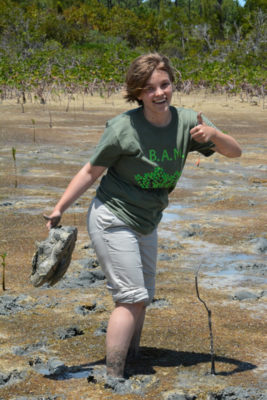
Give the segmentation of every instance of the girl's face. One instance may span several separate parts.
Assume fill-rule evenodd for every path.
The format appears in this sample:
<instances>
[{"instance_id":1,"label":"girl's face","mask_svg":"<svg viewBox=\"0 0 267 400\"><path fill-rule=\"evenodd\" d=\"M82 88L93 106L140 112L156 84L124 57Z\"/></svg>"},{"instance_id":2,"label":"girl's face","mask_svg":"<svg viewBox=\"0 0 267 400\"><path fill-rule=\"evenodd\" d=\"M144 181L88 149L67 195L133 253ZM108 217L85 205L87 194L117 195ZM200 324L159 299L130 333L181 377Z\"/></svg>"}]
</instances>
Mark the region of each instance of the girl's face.
<instances>
[{"instance_id":1,"label":"girl's face","mask_svg":"<svg viewBox=\"0 0 267 400\"><path fill-rule=\"evenodd\" d=\"M155 119L165 118L165 117L169 112L169 106L171 101L173 89L168 73L166 71L160 70L155 69L147 82L138 99L143 101L144 109L144 113L148 120Z\"/></svg>"}]
</instances>

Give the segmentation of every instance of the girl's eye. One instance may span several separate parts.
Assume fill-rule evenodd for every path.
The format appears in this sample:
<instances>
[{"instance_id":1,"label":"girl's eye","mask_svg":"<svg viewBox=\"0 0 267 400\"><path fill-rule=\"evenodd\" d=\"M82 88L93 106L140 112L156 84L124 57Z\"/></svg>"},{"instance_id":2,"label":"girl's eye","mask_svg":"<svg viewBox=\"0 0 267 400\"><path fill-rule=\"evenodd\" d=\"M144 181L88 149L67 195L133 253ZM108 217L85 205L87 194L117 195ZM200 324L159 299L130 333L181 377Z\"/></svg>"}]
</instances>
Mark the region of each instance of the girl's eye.
<instances>
[{"instance_id":1,"label":"girl's eye","mask_svg":"<svg viewBox=\"0 0 267 400\"><path fill-rule=\"evenodd\" d=\"M150 94L154 93L157 89L157 87L149 86L148 86L144 88L145 92ZM162 90L168 88L170 84L170 83L171 82L167 81L162 83L161 82L160 87Z\"/></svg>"},{"instance_id":2,"label":"girl's eye","mask_svg":"<svg viewBox=\"0 0 267 400\"><path fill-rule=\"evenodd\" d=\"M169 82L166 82L162 84L162 88L164 89L168 87L170 84Z\"/></svg>"}]
</instances>

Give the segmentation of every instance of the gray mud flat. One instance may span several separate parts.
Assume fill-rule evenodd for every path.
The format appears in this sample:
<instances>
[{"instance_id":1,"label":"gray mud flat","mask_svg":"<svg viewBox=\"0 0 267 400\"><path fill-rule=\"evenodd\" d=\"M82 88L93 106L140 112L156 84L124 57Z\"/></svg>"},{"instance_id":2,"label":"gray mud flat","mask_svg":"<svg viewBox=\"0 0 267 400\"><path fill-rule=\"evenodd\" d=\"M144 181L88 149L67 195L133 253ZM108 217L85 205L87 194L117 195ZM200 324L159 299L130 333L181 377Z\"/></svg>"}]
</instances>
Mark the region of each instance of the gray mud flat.
<instances>
[{"instance_id":1,"label":"gray mud flat","mask_svg":"<svg viewBox=\"0 0 267 400\"><path fill-rule=\"evenodd\" d=\"M97 184L85 193L64 215L62 225L78 227L78 234L70 265L63 278L52 287L47 283L37 289L30 282L32 256L35 251L35 241L41 242L48 237L42 215L49 213L71 178L89 158L107 120L129 107L115 97L108 99L90 98L83 110L78 98L72 101L68 113L64 104L25 104L25 113L21 113L21 106L12 101L0 103L0 254L6 252L6 291L0 293L0 400L100 400L104 399L195 400L267 400L266 332L267 290L267 227L266 204L267 193L266 132L267 118L265 109L240 102L238 98L198 95L181 97L178 93L174 98L174 103L203 111L219 128L234 135L243 147L243 158L229 160L217 154L209 158L200 157L200 165L196 167L197 155L190 155L184 173L171 197L159 228L159 247L156 296L148 308L141 344L139 359L127 361L125 377L118 381L105 376L105 337L109 315L113 307L112 301L107 291L105 277L97 261L86 231L86 214ZM216 374L211 375L210 346L207 312L196 296L194 277L197 270L200 295L212 312ZM16 176L11 153L12 146L17 148ZM35 119L35 143L32 134L32 119ZM53 128L48 127L52 112Z\"/></svg>"}]
</instances>

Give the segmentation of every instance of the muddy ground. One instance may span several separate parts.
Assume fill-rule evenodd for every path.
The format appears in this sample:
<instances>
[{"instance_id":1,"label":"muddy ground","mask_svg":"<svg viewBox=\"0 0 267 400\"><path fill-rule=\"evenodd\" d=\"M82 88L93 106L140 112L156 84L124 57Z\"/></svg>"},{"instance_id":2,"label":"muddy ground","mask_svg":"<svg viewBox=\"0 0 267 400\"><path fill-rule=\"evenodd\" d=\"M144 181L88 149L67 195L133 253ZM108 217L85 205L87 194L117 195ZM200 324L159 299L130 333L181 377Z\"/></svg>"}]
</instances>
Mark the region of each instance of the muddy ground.
<instances>
[{"instance_id":1,"label":"muddy ground","mask_svg":"<svg viewBox=\"0 0 267 400\"><path fill-rule=\"evenodd\" d=\"M48 234L41 214L49 213L71 178L88 159L103 130L106 120L130 107L116 94L107 99L95 96L82 99L76 96L69 105L66 98L48 99L46 104L40 105L29 98L23 107L14 100L4 100L0 105L0 254L6 253L6 291L0 290L0 399L64 399L68 400L95 399L162 399L166 400L201 399L266 399L267 393L266 311L267 221L266 212L267 178L266 148L267 106L258 101L246 102L237 97L229 97L200 92L188 96L175 94L173 104L201 110L221 129L232 134L242 144L243 154L240 159L227 159L217 154L209 158L201 156L199 167L197 154L190 154L184 173L170 199L170 204L159 227L159 254L156 296L147 313L141 345L140 360L127 365L127 381L107 387L104 378L105 332L112 301L105 287L105 280L97 263L87 235L85 220L88 205L95 192L96 185L85 193L64 215L62 224L78 226L78 239L71 264L64 278L54 287L35 288L30 284L31 260L36 247L35 242L46 238ZM195 295L195 271L199 267L198 283L201 298L205 300L212 313L216 374L211 376L210 345L207 312ZM16 149L15 161L12 156L12 148Z\"/></svg>"}]
</instances>

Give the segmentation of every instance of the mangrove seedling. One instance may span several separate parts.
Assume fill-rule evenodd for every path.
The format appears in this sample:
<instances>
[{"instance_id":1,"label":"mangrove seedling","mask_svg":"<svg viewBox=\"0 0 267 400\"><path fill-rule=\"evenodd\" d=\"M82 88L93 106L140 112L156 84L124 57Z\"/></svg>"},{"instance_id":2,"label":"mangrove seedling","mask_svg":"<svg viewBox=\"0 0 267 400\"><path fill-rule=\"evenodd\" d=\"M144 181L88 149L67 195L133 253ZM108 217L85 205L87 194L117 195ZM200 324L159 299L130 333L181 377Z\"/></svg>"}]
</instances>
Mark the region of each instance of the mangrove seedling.
<instances>
[{"instance_id":1,"label":"mangrove seedling","mask_svg":"<svg viewBox=\"0 0 267 400\"><path fill-rule=\"evenodd\" d=\"M49 112L49 120L50 118L49 127L52 128L53 127L52 120L52 115L50 111Z\"/></svg>"},{"instance_id":2,"label":"mangrove seedling","mask_svg":"<svg viewBox=\"0 0 267 400\"><path fill-rule=\"evenodd\" d=\"M34 133L33 131L33 141L35 144L36 139L36 135L35 124L35 120L34 119L30 120L32 121L33 129Z\"/></svg>"},{"instance_id":3,"label":"mangrove seedling","mask_svg":"<svg viewBox=\"0 0 267 400\"><path fill-rule=\"evenodd\" d=\"M18 183L17 182L17 173L16 158L16 148L12 147L12 155L14 166L15 182L15 188L16 188Z\"/></svg>"},{"instance_id":4,"label":"mangrove seedling","mask_svg":"<svg viewBox=\"0 0 267 400\"><path fill-rule=\"evenodd\" d=\"M195 275L195 285L197 297L199 300L204 306L208 314L208 322L210 337L210 345L211 365L211 374L214 375L216 374L215 369L215 362L214 343L213 337L212 326L211 311L207 306L204 300L200 298L198 286L198 274L200 267L199 267Z\"/></svg>"},{"instance_id":5,"label":"mangrove seedling","mask_svg":"<svg viewBox=\"0 0 267 400\"><path fill-rule=\"evenodd\" d=\"M7 253L4 253L0 254L0 255L2 259L2 268L3 266L2 275L2 288L4 292L6 290L5 285L5 269L6 265L5 260Z\"/></svg>"}]
</instances>

